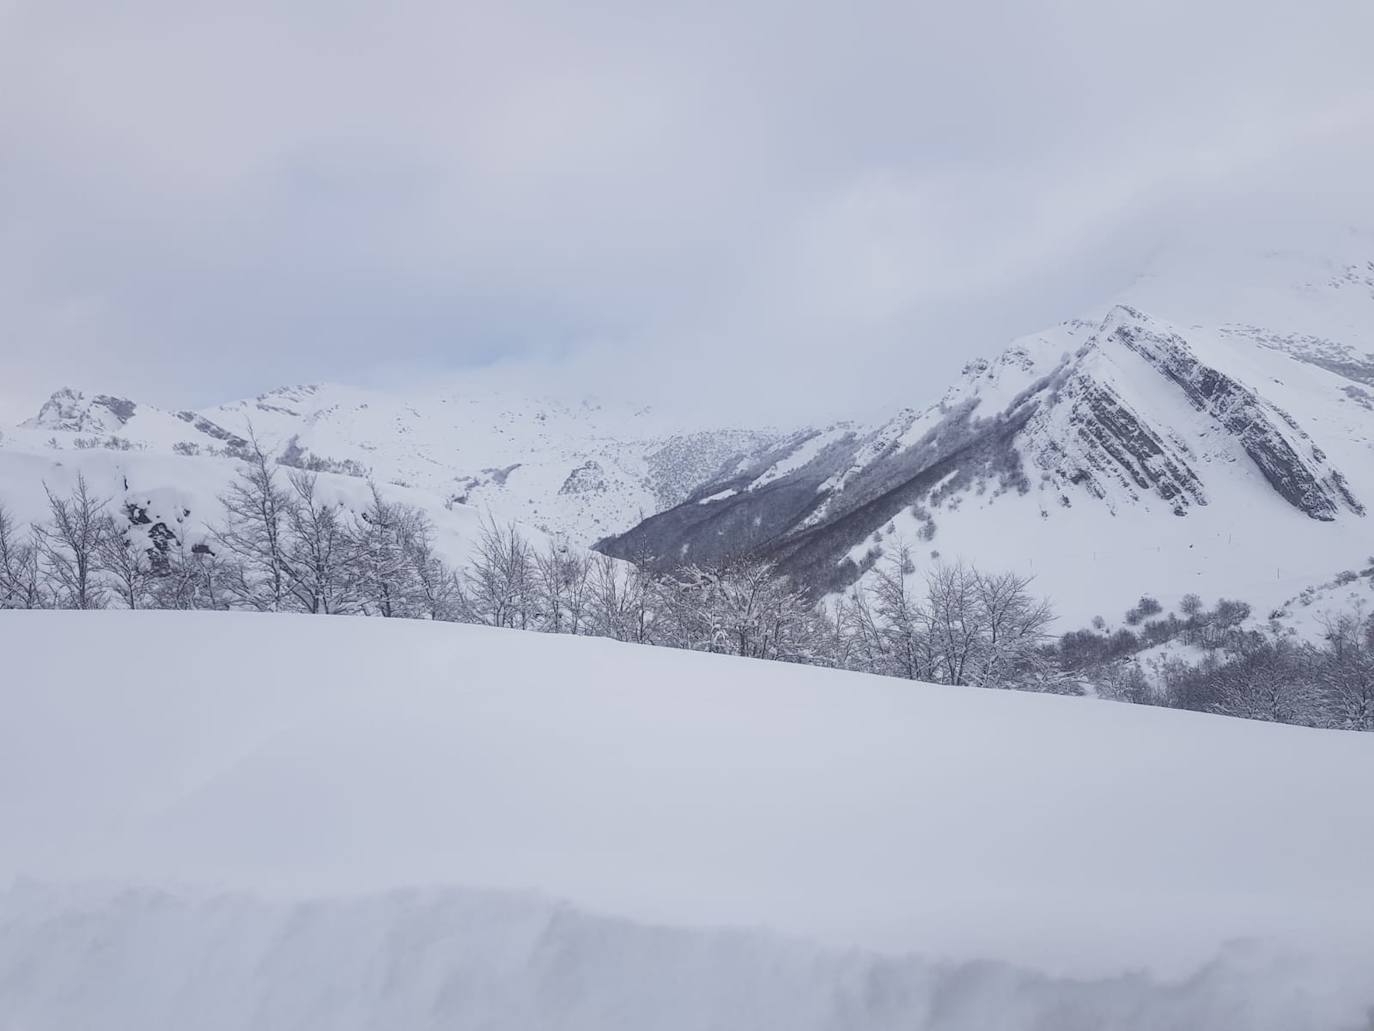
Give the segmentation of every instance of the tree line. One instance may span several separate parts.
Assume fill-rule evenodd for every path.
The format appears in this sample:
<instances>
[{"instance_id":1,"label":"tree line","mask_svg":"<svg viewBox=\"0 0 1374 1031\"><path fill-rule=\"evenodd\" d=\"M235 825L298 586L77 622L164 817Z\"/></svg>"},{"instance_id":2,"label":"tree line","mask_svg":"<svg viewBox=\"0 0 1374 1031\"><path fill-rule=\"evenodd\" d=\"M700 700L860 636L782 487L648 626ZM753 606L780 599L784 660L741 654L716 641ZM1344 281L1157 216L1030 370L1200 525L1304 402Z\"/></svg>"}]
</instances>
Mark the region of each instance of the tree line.
<instances>
[{"instance_id":1,"label":"tree line","mask_svg":"<svg viewBox=\"0 0 1374 1031\"><path fill-rule=\"evenodd\" d=\"M937 683L1081 694L1087 687L1103 697L1314 725L1374 729L1374 622L1351 617L1333 629L1324 648L1242 634L1249 606L1224 600L1211 610L1187 598L1180 618L1146 597L1126 615L1127 627L1108 633L1104 622L1054 638L1052 606L1032 592L1029 576L987 572L959 563L937 565L918 575L909 549L899 545L844 597L821 605L768 563L741 558L664 573L550 542L537 547L512 526L484 520L467 563L455 569L438 552L435 527L422 510L386 498L374 484L362 508L353 513L322 495L317 471L271 460L255 443L221 500L224 516L203 542L192 544L130 503L115 511L79 475L70 494L47 493L47 521L22 527L0 505L0 608L227 609L430 619L554 633L598 636L645 644L827 666ZM1152 644L1176 638L1207 647L1210 659L1194 667L1175 661L1152 680L1130 658Z\"/></svg>"},{"instance_id":2,"label":"tree line","mask_svg":"<svg viewBox=\"0 0 1374 1031\"><path fill-rule=\"evenodd\" d=\"M1146 595L1126 613L1125 625L1111 632L1099 616L1092 627L1064 634L1055 644L1058 665L1109 699L1316 727L1374 731L1374 615L1358 609L1322 616L1320 640L1301 641L1274 620L1264 627L1250 622L1250 605L1224 597L1209 609L1195 593L1181 598L1180 614L1166 613L1156 599ZM1361 575L1374 581L1373 559L1365 574L1342 574L1337 583L1352 583ZM1173 643L1181 646L1147 660L1143 655L1158 645Z\"/></svg>"},{"instance_id":3,"label":"tree line","mask_svg":"<svg viewBox=\"0 0 1374 1031\"><path fill-rule=\"evenodd\" d=\"M221 499L224 517L203 542L188 547L184 536L156 524L134 503L113 512L80 475L67 496L48 491L48 521L21 527L0 506L0 607L93 609L102 608L221 609L424 618L556 633L593 635L640 643L863 670L955 684L1035 686L1045 664L1036 652L1051 618L1048 604L1031 598L1025 577L985 575L965 566L939 567L917 588L906 553L901 568L881 575L876 593L859 591L832 608L818 604L767 563L740 559L658 573L622 561L549 542L536 547L514 527L484 521L466 565L454 569L438 554L434 526L422 510L387 499L374 484L367 503L353 513L322 497L317 471L274 461L254 446Z\"/></svg>"}]
</instances>

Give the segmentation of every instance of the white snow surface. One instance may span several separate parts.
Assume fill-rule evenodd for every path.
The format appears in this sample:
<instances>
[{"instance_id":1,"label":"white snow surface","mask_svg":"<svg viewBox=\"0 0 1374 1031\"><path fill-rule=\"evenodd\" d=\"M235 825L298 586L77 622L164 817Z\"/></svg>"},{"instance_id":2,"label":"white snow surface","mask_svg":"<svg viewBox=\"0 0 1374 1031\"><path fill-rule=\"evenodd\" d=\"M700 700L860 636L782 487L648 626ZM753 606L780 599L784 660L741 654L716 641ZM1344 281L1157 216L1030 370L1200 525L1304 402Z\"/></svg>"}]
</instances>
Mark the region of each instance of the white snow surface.
<instances>
[{"instance_id":1,"label":"white snow surface","mask_svg":"<svg viewBox=\"0 0 1374 1031\"><path fill-rule=\"evenodd\" d=\"M133 401L69 389L59 390L34 418L0 434L0 448L35 453L74 449L79 440L100 451L112 436L128 442L136 451L170 455L177 449L214 463L214 452L225 452L228 437L243 440L253 433L271 456L290 454L429 495L428 507L466 507L504 522L516 521L584 547L680 500L723 468L768 447L780 437L775 431L725 428L675 420L648 409L447 385L397 393L330 383L286 387L203 411L174 413ZM0 476L0 494L28 488Z\"/></svg>"},{"instance_id":2,"label":"white snow surface","mask_svg":"<svg viewBox=\"0 0 1374 1031\"><path fill-rule=\"evenodd\" d=\"M94 495L108 502L106 511L119 518L129 504L143 511L148 522L130 526L130 534L144 534L161 523L174 532L187 547L208 542L213 548L214 527L224 524L224 511L220 498L238 473L239 463L230 457L190 456L143 451L20 449L0 447L0 501L19 525L49 521L45 487L62 497L73 489L80 474ZM425 490L382 483L379 492L389 501L406 503L424 511L433 524L435 549L451 564L460 567L472 557L484 523L492 514L474 506L444 505ZM317 482L317 499L322 503L337 506L348 515L362 512L372 501L368 482L358 477L320 472ZM536 548L544 549L552 538L539 530L522 524L519 529ZM284 487L289 468L278 469Z\"/></svg>"},{"instance_id":3,"label":"white snow surface","mask_svg":"<svg viewBox=\"0 0 1374 1031\"><path fill-rule=\"evenodd\" d=\"M1357 803L1374 781L1374 738L1095 701L924 685L814 668L476 627L356 618L165 612L0 612L0 886L0 1000L0 1028L30 1031L76 1028L650 1028L1364 1028L1374 997L1374 826Z\"/></svg>"},{"instance_id":4,"label":"white snow surface","mask_svg":"<svg viewBox=\"0 0 1374 1031\"><path fill-rule=\"evenodd\" d=\"M353 898L283 902L246 896L137 888L63 888L26 882L0 895L0 1007L12 1026L45 1031L87 1031L94 1027L236 1031L481 1029L485 1031L696 1031L717 1028L804 1031L987 1031L1098 1031L1102 1029L1272 1031L1359 1028L1361 995L1350 990L1349 971L1322 968L1299 955L1236 943L1188 978L1162 981L1137 972L1107 979L1073 980L988 961L957 963L829 948L753 930L669 928L611 919L528 895L454 889L394 892Z\"/></svg>"}]
</instances>

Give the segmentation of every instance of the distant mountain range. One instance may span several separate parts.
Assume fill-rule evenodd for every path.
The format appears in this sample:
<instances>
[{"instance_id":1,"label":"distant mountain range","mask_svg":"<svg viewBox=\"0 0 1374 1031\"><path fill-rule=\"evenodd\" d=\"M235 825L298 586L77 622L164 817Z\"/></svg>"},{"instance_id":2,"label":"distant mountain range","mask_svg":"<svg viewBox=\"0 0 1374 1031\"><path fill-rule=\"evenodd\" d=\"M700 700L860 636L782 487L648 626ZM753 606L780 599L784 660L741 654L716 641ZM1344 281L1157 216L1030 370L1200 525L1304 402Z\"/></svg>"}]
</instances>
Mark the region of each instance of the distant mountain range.
<instances>
[{"instance_id":1,"label":"distant mountain range","mask_svg":"<svg viewBox=\"0 0 1374 1031\"><path fill-rule=\"evenodd\" d=\"M1169 603L1185 593L1240 596L1260 610L1363 560L1374 545L1374 239L1352 232L1314 247L1225 257L1206 249L1162 253L1132 287L1092 312L1016 342L992 360L974 361L937 401L873 421L778 429L683 424L631 406L441 389L403 395L329 384L289 387L203 411L168 411L112 395L59 389L32 419L0 437L0 500L28 512L41 500L42 469L75 462L108 467L128 491L172 489L195 482L195 519L214 521L213 483L226 481L251 435L287 464L319 469L331 483L368 477L472 525L478 513L658 568L745 553L771 559L818 592L842 590L905 541L920 564L957 559L1032 572L1070 623L1118 612L1145 591Z\"/></svg>"}]
</instances>

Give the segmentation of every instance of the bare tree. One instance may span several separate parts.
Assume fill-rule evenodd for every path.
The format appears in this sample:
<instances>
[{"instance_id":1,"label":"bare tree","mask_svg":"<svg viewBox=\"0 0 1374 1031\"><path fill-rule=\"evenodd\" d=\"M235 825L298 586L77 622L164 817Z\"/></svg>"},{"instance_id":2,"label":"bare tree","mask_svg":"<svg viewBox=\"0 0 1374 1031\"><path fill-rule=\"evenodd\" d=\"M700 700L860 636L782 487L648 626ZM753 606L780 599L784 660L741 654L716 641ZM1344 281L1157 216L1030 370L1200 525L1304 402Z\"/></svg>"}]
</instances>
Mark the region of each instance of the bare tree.
<instances>
[{"instance_id":1,"label":"bare tree","mask_svg":"<svg viewBox=\"0 0 1374 1031\"><path fill-rule=\"evenodd\" d=\"M420 532L424 514L408 506L383 500L376 483L369 483L370 503L354 520L352 531L355 547L360 601L363 613L391 617L412 615L418 586L415 580L416 571L408 553L409 542Z\"/></svg>"},{"instance_id":2,"label":"bare tree","mask_svg":"<svg viewBox=\"0 0 1374 1031\"><path fill-rule=\"evenodd\" d=\"M1274 722L1314 725L1320 721L1320 700L1310 652L1282 639L1268 641L1257 636L1246 645L1239 659L1218 669L1214 676L1218 684L1213 711L1226 715Z\"/></svg>"},{"instance_id":3,"label":"bare tree","mask_svg":"<svg viewBox=\"0 0 1374 1031\"><path fill-rule=\"evenodd\" d=\"M1325 620L1326 649L1319 669L1318 678L1326 712L1326 722L1335 727L1374 732L1374 617L1364 618L1359 611Z\"/></svg>"},{"instance_id":4,"label":"bare tree","mask_svg":"<svg viewBox=\"0 0 1374 1031\"><path fill-rule=\"evenodd\" d=\"M541 629L551 632L576 634L581 631L588 591L589 566L587 560L577 555L566 545L551 540L543 551L532 551L532 583L541 620Z\"/></svg>"},{"instance_id":5,"label":"bare tree","mask_svg":"<svg viewBox=\"0 0 1374 1031\"><path fill-rule=\"evenodd\" d=\"M261 611L283 611L291 606L292 574L286 551L286 527L295 503L291 493L279 482L276 466L268 459L250 427L251 449L227 493L220 498L225 511L225 524L215 531L214 540L233 565L227 586L238 603Z\"/></svg>"},{"instance_id":6,"label":"bare tree","mask_svg":"<svg viewBox=\"0 0 1374 1031\"><path fill-rule=\"evenodd\" d=\"M587 617L591 602L590 578L591 574L591 561L589 556L583 553L574 552L563 555L563 573L564 581L563 596L566 608L566 628L568 633L579 634L586 632Z\"/></svg>"},{"instance_id":7,"label":"bare tree","mask_svg":"<svg viewBox=\"0 0 1374 1031\"><path fill-rule=\"evenodd\" d=\"M345 522L338 506L324 501L318 495L318 475L312 471L294 470L287 477L294 497L286 512L286 572L289 593L300 610L314 614L341 614L353 611L357 608L359 579L356 543Z\"/></svg>"},{"instance_id":8,"label":"bare tree","mask_svg":"<svg viewBox=\"0 0 1374 1031\"><path fill-rule=\"evenodd\" d=\"M830 654L828 629L824 626L825 615L769 563L730 558L709 569L692 566L626 593L632 604L641 604L648 610L654 639L683 646L736 655L792 661L821 661ZM627 575L631 585L641 575L632 569ZM648 639L649 629L634 639Z\"/></svg>"},{"instance_id":9,"label":"bare tree","mask_svg":"<svg viewBox=\"0 0 1374 1031\"><path fill-rule=\"evenodd\" d=\"M222 610L230 608L237 596L230 588L237 583L238 570L215 554L209 544L201 543L188 547L184 535L177 537L165 554L165 568L153 578L152 601L159 608L184 610L199 609Z\"/></svg>"},{"instance_id":10,"label":"bare tree","mask_svg":"<svg viewBox=\"0 0 1374 1031\"><path fill-rule=\"evenodd\" d=\"M854 589L850 596L837 604L834 615L838 640L834 650L837 660L844 668L865 672L880 673L889 668L886 627L872 606L869 591L861 584Z\"/></svg>"},{"instance_id":11,"label":"bare tree","mask_svg":"<svg viewBox=\"0 0 1374 1031\"><path fill-rule=\"evenodd\" d=\"M4 507L0 504L0 608L13 608L30 609L46 607L47 598L44 591L40 567L41 543L34 529L29 527L22 535L17 524Z\"/></svg>"},{"instance_id":12,"label":"bare tree","mask_svg":"<svg viewBox=\"0 0 1374 1031\"><path fill-rule=\"evenodd\" d=\"M874 568L868 582L859 584L837 612L838 653L843 653L848 667L910 679L1043 690L1065 690L1052 649L1046 648L1053 615L1048 603L1029 593L1030 578L1009 573L987 574L961 564L937 565L926 573L923 593L916 588L911 550L900 544L885 561Z\"/></svg>"},{"instance_id":13,"label":"bare tree","mask_svg":"<svg viewBox=\"0 0 1374 1031\"><path fill-rule=\"evenodd\" d=\"M670 575L642 582L640 590L649 589L654 611L654 643L687 650L716 650L715 621L706 592L709 586L705 576L699 569L688 567ZM607 580L605 573L615 570L608 562L609 569L599 567L597 581ZM598 610L606 608L602 598L609 592L597 589ZM628 581L631 575L621 572L620 577ZM626 596L633 597L636 591L627 589Z\"/></svg>"},{"instance_id":14,"label":"bare tree","mask_svg":"<svg viewBox=\"0 0 1374 1031\"><path fill-rule=\"evenodd\" d=\"M1099 697L1137 704L1157 704L1161 698L1151 685L1147 676L1138 664L1132 661L1110 663L1095 673L1092 681Z\"/></svg>"},{"instance_id":15,"label":"bare tree","mask_svg":"<svg viewBox=\"0 0 1374 1031\"><path fill-rule=\"evenodd\" d=\"M126 521L122 524L111 515L102 516L102 527L97 548L98 565L113 585L114 592L125 607L131 610L144 607L155 576L146 541L136 539L131 525Z\"/></svg>"},{"instance_id":16,"label":"bare tree","mask_svg":"<svg viewBox=\"0 0 1374 1031\"><path fill-rule=\"evenodd\" d=\"M470 619L469 608L457 574L447 566L433 548L433 530L427 519L417 523L406 543L405 551L415 589L414 615L432 620L463 621Z\"/></svg>"},{"instance_id":17,"label":"bare tree","mask_svg":"<svg viewBox=\"0 0 1374 1031\"><path fill-rule=\"evenodd\" d=\"M910 547L900 542L885 564L874 569L874 603L878 622L876 632L882 643L880 664L873 671L915 680L930 679L933 674L933 643L935 639L931 632L930 610L921 604L910 580L915 570Z\"/></svg>"},{"instance_id":18,"label":"bare tree","mask_svg":"<svg viewBox=\"0 0 1374 1031\"><path fill-rule=\"evenodd\" d=\"M107 501L93 496L83 475L78 473L75 487L68 497L60 497L45 485L51 521L39 529L37 537L42 557L43 572L60 607L85 610L105 607L107 591L100 577L100 552L108 523L103 517Z\"/></svg>"},{"instance_id":19,"label":"bare tree","mask_svg":"<svg viewBox=\"0 0 1374 1031\"><path fill-rule=\"evenodd\" d=\"M649 642L651 626L650 578L642 569L601 554L593 558L589 576L591 633L623 641Z\"/></svg>"},{"instance_id":20,"label":"bare tree","mask_svg":"<svg viewBox=\"0 0 1374 1031\"><path fill-rule=\"evenodd\" d=\"M1048 639L1048 628L1053 622L1053 612L1047 601L1035 598L1028 589L1033 578L1010 573L985 574L974 571L974 584L978 622L982 639L976 652L974 669L970 677L971 682L983 686L1040 685L1049 670L1049 661L1039 649Z\"/></svg>"},{"instance_id":21,"label":"bare tree","mask_svg":"<svg viewBox=\"0 0 1374 1031\"><path fill-rule=\"evenodd\" d=\"M927 577L928 617L936 660L932 671L941 682L956 685L966 684L975 667L978 650L983 641L980 625L980 601L975 573L962 563L951 565L939 565Z\"/></svg>"},{"instance_id":22,"label":"bare tree","mask_svg":"<svg viewBox=\"0 0 1374 1031\"><path fill-rule=\"evenodd\" d=\"M194 557L186 546L183 538L179 536L167 552L165 570L155 580L152 586L153 603L157 608L172 610L190 610L200 608L197 575L193 562Z\"/></svg>"},{"instance_id":23,"label":"bare tree","mask_svg":"<svg viewBox=\"0 0 1374 1031\"><path fill-rule=\"evenodd\" d=\"M775 573L769 565L738 560L728 560L711 569L691 568L684 572L696 588L697 602L708 616L712 651L743 656L760 656L768 647L769 619Z\"/></svg>"},{"instance_id":24,"label":"bare tree","mask_svg":"<svg viewBox=\"0 0 1374 1031\"><path fill-rule=\"evenodd\" d=\"M504 528L492 520L485 520L481 527L475 556L469 569L467 599L474 620L487 625L522 629L531 628L535 611L535 596L531 548L512 523Z\"/></svg>"}]
</instances>

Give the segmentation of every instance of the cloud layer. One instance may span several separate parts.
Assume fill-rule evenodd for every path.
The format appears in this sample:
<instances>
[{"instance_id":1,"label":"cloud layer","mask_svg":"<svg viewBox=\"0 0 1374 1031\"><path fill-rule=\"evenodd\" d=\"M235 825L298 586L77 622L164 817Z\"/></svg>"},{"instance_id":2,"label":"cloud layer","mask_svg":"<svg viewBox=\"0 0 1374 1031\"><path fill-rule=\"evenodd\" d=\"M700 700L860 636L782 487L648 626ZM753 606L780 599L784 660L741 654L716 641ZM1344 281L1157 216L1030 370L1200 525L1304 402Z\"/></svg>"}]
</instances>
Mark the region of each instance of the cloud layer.
<instances>
[{"instance_id":1,"label":"cloud layer","mask_svg":"<svg viewBox=\"0 0 1374 1031\"><path fill-rule=\"evenodd\" d=\"M1238 196L1262 197L1269 212L1317 198L1342 218L1369 206L1374 85L1367 54L1374 12L1367 0L1105 3L1100 0L816 5L750 0L738 4L325 2L210 4L133 0L118 4L0 0L0 417L14 417L66 381L178 405L202 404L299 380L396 381L495 366L568 386L782 416L928 399L968 356L1071 314L1129 281L1153 246Z\"/></svg>"}]
</instances>

